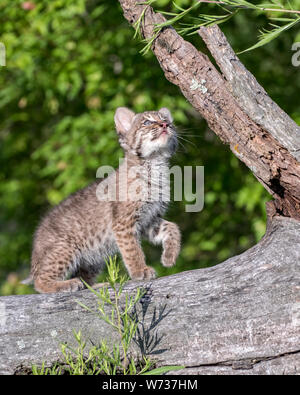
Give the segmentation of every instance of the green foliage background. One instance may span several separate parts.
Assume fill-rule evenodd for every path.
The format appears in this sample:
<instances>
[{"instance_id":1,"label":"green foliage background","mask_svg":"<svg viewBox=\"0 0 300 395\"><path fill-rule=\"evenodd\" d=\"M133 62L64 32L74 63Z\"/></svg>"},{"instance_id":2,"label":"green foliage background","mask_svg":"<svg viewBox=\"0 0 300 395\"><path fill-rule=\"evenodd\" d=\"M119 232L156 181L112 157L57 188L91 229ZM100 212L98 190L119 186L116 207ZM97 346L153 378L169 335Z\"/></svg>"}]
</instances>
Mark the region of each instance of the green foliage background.
<instances>
[{"instance_id":1,"label":"green foliage background","mask_svg":"<svg viewBox=\"0 0 300 395\"><path fill-rule=\"evenodd\" d=\"M42 0L30 3L36 6L31 10L26 10L25 2L16 0L2 0L0 4L0 41L5 44L7 65L0 68L0 251L0 294L31 293L32 288L18 284L29 272L32 236L41 216L49 207L58 203L69 194L93 181L99 166L109 164L116 167L122 154L114 131L113 116L117 106L128 106L137 112L166 106L172 111L178 128L191 143L185 143L174 159L174 163L181 165L205 165L205 209L198 213L186 213L184 209L185 202L174 202L169 209L168 218L178 223L183 233L182 252L175 268L165 270L159 263L160 249L144 243L148 263L154 266L160 275L214 265L248 248L261 238L265 229L265 203L270 197L252 175L214 135L176 87L166 80L154 56L150 52L142 57L139 52L144 45L133 39L134 31L124 18L118 0ZM291 65L292 43L300 40L297 30L291 30L267 46L240 56L246 67L252 71L274 100L299 123L300 117L298 102L300 81L300 69ZM266 23L263 15L241 14L221 27L236 51L243 50L256 41L257 29ZM161 9L170 10L173 4L167 0L160 0L156 3ZM199 49L206 51L199 36L192 36L191 40ZM188 6L189 0L177 0L177 5Z\"/></svg>"}]
</instances>

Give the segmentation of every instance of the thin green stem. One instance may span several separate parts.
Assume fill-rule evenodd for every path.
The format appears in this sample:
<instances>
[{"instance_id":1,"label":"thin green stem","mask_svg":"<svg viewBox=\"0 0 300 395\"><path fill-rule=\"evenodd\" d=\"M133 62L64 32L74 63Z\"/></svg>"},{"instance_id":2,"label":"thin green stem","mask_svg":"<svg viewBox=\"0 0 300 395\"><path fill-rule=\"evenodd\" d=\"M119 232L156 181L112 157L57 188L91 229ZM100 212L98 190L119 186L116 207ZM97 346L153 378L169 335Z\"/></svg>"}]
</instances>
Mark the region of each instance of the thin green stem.
<instances>
[{"instance_id":1,"label":"thin green stem","mask_svg":"<svg viewBox=\"0 0 300 395\"><path fill-rule=\"evenodd\" d=\"M300 10L290 10L282 8L283 9L273 8L267 8L254 5L252 6L254 7L247 7L247 5L240 5L237 3L229 1L230 2L225 1L209 0L196 0L200 3L207 3L221 5L226 5L230 7L240 8L256 10L265 11L279 12L283 13L287 13L300 14Z\"/></svg>"}]
</instances>

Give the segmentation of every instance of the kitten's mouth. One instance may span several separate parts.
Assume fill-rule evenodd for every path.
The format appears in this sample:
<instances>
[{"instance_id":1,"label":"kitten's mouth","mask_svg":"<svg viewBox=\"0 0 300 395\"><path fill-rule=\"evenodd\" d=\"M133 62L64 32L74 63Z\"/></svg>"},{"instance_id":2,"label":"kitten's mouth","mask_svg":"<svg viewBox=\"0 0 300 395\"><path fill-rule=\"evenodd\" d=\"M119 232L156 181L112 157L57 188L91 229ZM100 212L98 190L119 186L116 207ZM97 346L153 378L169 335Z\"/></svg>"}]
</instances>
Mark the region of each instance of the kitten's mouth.
<instances>
[{"instance_id":1,"label":"kitten's mouth","mask_svg":"<svg viewBox=\"0 0 300 395\"><path fill-rule=\"evenodd\" d=\"M166 142L169 138L171 134L170 130L168 130L168 127L162 127L152 139L152 141L161 139Z\"/></svg>"},{"instance_id":2,"label":"kitten's mouth","mask_svg":"<svg viewBox=\"0 0 300 395\"><path fill-rule=\"evenodd\" d=\"M165 127L160 133L159 137L169 135L169 133L167 129Z\"/></svg>"}]
</instances>

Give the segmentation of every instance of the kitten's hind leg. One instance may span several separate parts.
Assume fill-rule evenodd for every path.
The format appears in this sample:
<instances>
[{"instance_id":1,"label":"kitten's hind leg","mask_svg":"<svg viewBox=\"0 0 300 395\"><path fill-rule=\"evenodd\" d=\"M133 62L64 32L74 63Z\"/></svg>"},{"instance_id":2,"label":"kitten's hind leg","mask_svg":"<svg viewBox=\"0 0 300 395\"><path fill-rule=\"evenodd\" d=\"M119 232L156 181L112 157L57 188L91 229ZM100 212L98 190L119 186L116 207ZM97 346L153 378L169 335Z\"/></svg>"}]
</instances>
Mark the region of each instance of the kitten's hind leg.
<instances>
[{"instance_id":1,"label":"kitten's hind leg","mask_svg":"<svg viewBox=\"0 0 300 395\"><path fill-rule=\"evenodd\" d=\"M85 288L84 284L79 278L75 278L68 280L56 280L52 279L45 275L41 274L36 277L34 281L34 286L36 290L41 293L45 293L68 292L72 292L81 290Z\"/></svg>"},{"instance_id":2,"label":"kitten's hind leg","mask_svg":"<svg viewBox=\"0 0 300 395\"><path fill-rule=\"evenodd\" d=\"M161 262L163 266L168 267L174 266L180 251L181 237L180 231L177 225L174 223L162 219L154 225L149 229L148 236L149 240L154 244L162 244L163 248L163 254L162 252Z\"/></svg>"},{"instance_id":3,"label":"kitten's hind leg","mask_svg":"<svg viewBox=\"0 0 300 395\"><path fill-rule=\"evenodd\" d=\"M47 255L42 258L39 264L41 265L39 269L35 271L34 276L34 286L36 290L41 293L70 292L77 291L86 288L82 281L78 277L67 280L64 280L70 266L71 259L70 258L71 254L64 250L55 249L50 251Z\"/></svg>"}]
</instances>

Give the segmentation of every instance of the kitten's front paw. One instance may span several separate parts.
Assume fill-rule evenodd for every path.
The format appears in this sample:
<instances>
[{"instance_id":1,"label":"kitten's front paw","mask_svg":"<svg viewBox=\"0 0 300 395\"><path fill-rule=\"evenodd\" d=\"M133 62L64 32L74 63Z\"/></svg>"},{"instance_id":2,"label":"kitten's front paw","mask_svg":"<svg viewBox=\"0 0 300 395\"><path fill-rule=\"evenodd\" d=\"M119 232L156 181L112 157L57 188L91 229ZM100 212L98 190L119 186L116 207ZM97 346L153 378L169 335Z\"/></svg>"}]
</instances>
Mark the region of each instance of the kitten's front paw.
<instances>
[{"instance_id":1,"label":"kitten's front paw","mask_svg":"<svg viewBox=\"0 0 300 395\"><path fill-rule=\"evenodd\" d=\"M131 273L131 278L134 280L150 280L155 278L156 277L156 273L154 269L150 267L146 266L141 270L137 272Z\"/></svg>"},{"instance_id":2,"label":"kitten's front paw","mask_svg":"<svg viewBox=\"0 0 300 395\"><path fill-rule=\"evenodd\" d=\"M144 270L144 278L142 279L149 280L156 278L156 274L155 270L151 267L149 267L147 266Z\"/></svg>"}]
</instances>

